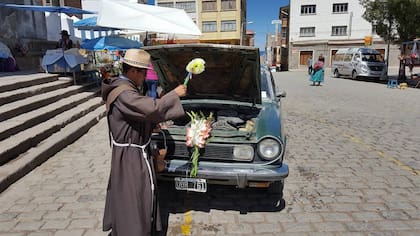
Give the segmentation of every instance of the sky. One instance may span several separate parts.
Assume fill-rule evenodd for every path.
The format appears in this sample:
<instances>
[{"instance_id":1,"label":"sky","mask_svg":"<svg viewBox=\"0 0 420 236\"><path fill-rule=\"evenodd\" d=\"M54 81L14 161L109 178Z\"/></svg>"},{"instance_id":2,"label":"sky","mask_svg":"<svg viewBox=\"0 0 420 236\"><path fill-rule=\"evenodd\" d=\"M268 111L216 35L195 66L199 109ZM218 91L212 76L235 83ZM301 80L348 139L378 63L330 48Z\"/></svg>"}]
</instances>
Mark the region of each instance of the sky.
<instances>
[{"instance_id":1,"label":"sky","mask_svg":"<svg viewBox=\"0 0 420 236\"><path fill-rule=\"evenodd\" d=\"M266 41L266 37L267 33L275 34L275 25L271 24L272 20L279 20L279 8L289 4L289 0L247 0L247 22L252 21L252 24L247 24L246 29L255 31L255 46L260 48L260 50L264 50ZM148 4L154 4L154 0L148 0Z\"/></svg>"},{"instance_id":2,"label":"sky","mask_svg":"<svg viewBox=\"0 0 420 236\"><path fill-rule=\"evenodd\" d=\"M289 4L289 0L247 0L247 21L252 21L252 24L247 24L247 29L255 31L255 46L260 48L260 50L264 50L266 41L266 37L267 33L275 34L275 25L271 24L272 20L279 20L279 11L280 7L285 6Z\"/></svg>"}]
</instances>

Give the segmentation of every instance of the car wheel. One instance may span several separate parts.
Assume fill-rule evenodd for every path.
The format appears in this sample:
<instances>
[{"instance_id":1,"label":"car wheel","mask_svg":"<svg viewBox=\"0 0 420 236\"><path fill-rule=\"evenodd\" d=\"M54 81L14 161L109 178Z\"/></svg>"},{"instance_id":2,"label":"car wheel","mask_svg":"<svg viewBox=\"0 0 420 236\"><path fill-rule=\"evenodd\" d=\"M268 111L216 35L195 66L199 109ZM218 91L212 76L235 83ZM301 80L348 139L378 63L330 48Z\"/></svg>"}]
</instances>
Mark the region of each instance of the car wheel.
<instances>
[{"instance_id":1,"label":"car wheel","mask_svg":"<svg viewBox=\"0 0 420 236\"><path fill-rule=\"evenodd\" d=\"M357 73L358 72L354 71L352 73L352 79L355 79L353 80L357 79Z\"/></svg>"},{"instance_id":2,"label":"car wheel","mask_svg":"<svg viewBox=\"0 0 420 236\"><path fill-rule=\"evenodd\" d=\"M337 69L335 69L334 72L333 76L335 77L333 78L339 78L340 75Z\"/></svg>"}]
</instances>

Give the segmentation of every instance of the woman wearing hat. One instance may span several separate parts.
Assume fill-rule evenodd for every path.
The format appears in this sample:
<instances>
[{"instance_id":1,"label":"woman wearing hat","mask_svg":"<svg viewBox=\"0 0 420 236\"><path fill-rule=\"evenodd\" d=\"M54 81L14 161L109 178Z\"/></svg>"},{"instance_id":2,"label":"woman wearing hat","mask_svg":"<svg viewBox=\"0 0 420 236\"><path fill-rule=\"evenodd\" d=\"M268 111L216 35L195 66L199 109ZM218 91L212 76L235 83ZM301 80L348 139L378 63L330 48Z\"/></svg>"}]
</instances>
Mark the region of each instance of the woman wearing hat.
<instances>
[{"instance_id":1,"label":"woman wearing hat","mask_svg":"<svg viewBox=\"0 0 420 236\"><path fill-rule=\"evenodd\" d=\"M56 48L62 48L63 50L67 50L71 48L73 48L73 43L67 30L62 30L60 34L61 34L61 38L57 43Z\"/></svg>"},{"instance_id":2,"label":"woman wearing hat","mask_svg":"<svg viewBox=\"0 0 420 236\"><path fill-rule=\"evenodd\" d=\"M156 99L144 95L139 87L143 86L150 61L150 55L142 49L128 49L123 59L122 74L118 77L106 79L102 82L102 96L106 103L108 114L107 113L112 150L112 156L110 176L107 190L103 226L104 231L112 230L111 236L138 236L153 235L155 231L161 231L159 216L157 212L156 196L154 192L155 186L153 166L147 150L153 128L160 122L179 117L185 114L179 98L186 95L186 89L185 85L180 85L160 98Z\"/></svg>"}]
</instances>

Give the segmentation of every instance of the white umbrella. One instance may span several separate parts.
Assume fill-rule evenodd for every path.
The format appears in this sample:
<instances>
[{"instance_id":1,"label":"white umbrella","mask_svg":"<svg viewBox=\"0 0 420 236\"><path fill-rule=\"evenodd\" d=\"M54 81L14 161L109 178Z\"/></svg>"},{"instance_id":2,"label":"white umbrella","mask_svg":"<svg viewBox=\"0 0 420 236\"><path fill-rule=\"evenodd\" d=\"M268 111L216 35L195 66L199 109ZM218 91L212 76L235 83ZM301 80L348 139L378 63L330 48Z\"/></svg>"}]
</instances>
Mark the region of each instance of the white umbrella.
<instances>
[{"instance_id":1,"label":"white umbrella","mask_svg":"<svg viewBox=\"0 0 420 236\"><path fill-rule=\"evenodd\" d=\"M10 50L7 45L1 42L0 43L0 58L6 58L6 59L10 57L13 57Z\"/></svg>"},{"instance_id":2,"label":"white umbrella","mask_svg":"<svg viewBox=\"0 0 420 236\"><path fill-rule=\"evenodd\" d=\"M97 23L98 26L137 30L159 33L193 35L201 35L201 32L197 26L187 14L184 10L173 8L162 7L151 5L133 3L129 2L117 1L103 0Z\"/></svg>"}]
</instances>

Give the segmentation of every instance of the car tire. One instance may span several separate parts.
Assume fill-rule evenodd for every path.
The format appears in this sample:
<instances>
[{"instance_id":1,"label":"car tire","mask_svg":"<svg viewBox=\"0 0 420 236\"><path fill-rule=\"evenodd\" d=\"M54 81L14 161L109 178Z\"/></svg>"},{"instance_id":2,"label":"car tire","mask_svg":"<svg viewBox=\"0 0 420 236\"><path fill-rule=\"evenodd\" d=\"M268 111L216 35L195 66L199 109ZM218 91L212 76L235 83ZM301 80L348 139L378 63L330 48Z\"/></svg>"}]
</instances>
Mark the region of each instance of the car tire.
<instances>
[{"instance_id":1,"label":"car tire","mask_svg":"<svg viewBox=\"0 0 420 236\"><path fill-rule=\"evenodd\" d=\"M352 79L356 80L358 77L357 76L357 72L354 70L352 73Z\"/></svg>"},{"instance_id":2,"label":"car tire","mask_svg":"<svg viewBox=\"0 0 420 236\"><path fill-rule=\"evenodd\" d=\"M334 78L339 78L340 76L340 75L337 69L335 69L333 74Z\"/></svg>"}]
</instances>

